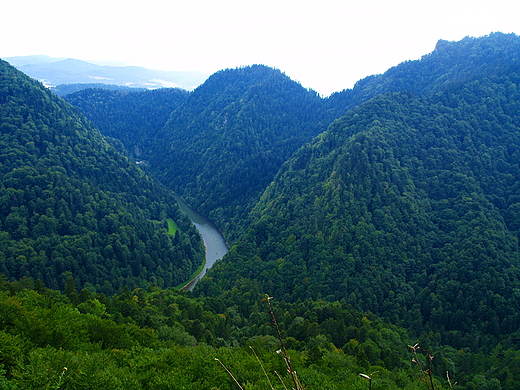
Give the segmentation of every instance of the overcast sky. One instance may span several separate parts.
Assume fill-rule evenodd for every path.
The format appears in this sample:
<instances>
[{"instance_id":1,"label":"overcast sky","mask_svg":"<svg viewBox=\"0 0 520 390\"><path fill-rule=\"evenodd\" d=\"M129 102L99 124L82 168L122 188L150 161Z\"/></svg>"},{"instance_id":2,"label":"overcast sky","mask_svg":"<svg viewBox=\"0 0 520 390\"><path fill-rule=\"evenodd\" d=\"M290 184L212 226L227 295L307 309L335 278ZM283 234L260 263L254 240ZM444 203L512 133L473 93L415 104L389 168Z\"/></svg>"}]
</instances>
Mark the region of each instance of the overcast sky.
<instances>
[{"instance_id":1,"label":"overcast sky","mask_svg":"<svg viewBox=\"0 0 520 390\"><path fill-rule=\"evenodd\" d=\"M369 75L379 73L406 60L417 59L433 50L438 39L459 40L467 36L481 36L497 31L520 34L520 1L510 0L254 0L0 0L0 58L36 54L99 61L109 60L161 70L199 71L211 74L221 69L254 64L263 64L278 68L292 78L326 96L333 92L352 87L356 81Z\"/></svg>"}]
</instances>

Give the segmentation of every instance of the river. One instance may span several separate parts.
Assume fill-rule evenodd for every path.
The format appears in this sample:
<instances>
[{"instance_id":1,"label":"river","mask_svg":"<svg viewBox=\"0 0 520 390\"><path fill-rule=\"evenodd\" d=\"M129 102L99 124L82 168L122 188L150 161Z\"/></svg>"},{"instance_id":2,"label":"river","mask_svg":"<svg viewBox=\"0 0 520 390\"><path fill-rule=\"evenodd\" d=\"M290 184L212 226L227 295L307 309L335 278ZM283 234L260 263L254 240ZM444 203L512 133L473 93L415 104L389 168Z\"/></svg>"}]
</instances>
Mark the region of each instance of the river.
<instances>
[{"instance_id":1,"label":"river","mask_svg":"<svg viewBox=\"0 0 520 390\"><path fill-rule=\"evenodd\" d=\"M203 277L208 269L212 267L215 262L223 257L228 251L228 247L222 234L213 223L189 207L182 198L176 196L177 202L180 208L190 219L195 226L202 237L206 248L206 263L204 269L192 280L188 284L181 288L183 290L191 291L199 280Z\"/></svg>"}]
</instances>

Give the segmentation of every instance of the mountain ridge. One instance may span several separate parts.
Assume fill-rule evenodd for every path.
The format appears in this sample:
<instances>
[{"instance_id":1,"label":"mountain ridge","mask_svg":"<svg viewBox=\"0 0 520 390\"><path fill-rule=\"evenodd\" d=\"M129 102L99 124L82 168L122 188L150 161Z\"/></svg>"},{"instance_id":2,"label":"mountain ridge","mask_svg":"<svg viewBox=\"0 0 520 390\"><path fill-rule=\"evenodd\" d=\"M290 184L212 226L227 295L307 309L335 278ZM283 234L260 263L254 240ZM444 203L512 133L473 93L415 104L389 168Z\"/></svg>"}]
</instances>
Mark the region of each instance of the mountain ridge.
<instances>
[{"instance_id":1,"label":"mountain ridge","mask_svg":"<svg viewBox=\"0 0 520 390\"><path fill-rule=\"evenodd\" d=\"M342 300L361 310L368 310L413 329L434 330L443 334L444 342L458 348L470 345L477 349L487 342L495 343L498 337L512 337L520 320L513 310L520 302L514 292L520 285L517 213L519 196L516 178L520 177L517 159L520 150L518 72L506 76L477 80L429 97L419 98L404 92L384 95L363 104L332 124L327 131L299 150L284 166L253 211L253 221L245 235L238 241L227 256L208 273L209 278L198 286L206 295L218 286L224 290L232 289L236 278L247 279L272 295L291 301L310 299ZM471 329L471 324L480 324L482 332ZM503 299L502 304L493 303L493 297ZM475 345L475 331L482 339Z\"/></svg>"},{"instance_id":2,"label":"mountain ridge","mask_svg":"<svg viewBox=\"0 0 520 390\"><path fill-rule=\"evenodd\" d=\"M496 32L482 37L467 37L459 41L453 41L439 40L433 52L423 55L420 59L406 61L392 67L382 74L369 76L358 81L352 89L348 89L334 93L329 98L329 109L334 111L336 117L343 115L348 110L382 93L405 91L410 91L416 94L425 94L437 91L451 83L463 82L469 77L485 76L497 71L505 72L504 62L514 65L520 61L520 43L517 35L513 33L509 34Z\"/></svg>"},{"instance_id":3,"label":"mountain ridge","mask_svg":"<svg viewBox=\"0 0 520 390\"><path fill-rule=\"evenodd\" d=\"M166 185L174 181L173 189L185 198L188 203L219 224L221 229L227 230L232 217L233 223L240 224L252 201L272 178L285 159L303 143L324 130L321 108L322 101L316 92L306 89L278 70L261 65L228 69L216 73L189 95L185 101L172 113L164 128L159 131L155 140L154 152L148 156L150 170Z\"/></svg>"}]
</instances>

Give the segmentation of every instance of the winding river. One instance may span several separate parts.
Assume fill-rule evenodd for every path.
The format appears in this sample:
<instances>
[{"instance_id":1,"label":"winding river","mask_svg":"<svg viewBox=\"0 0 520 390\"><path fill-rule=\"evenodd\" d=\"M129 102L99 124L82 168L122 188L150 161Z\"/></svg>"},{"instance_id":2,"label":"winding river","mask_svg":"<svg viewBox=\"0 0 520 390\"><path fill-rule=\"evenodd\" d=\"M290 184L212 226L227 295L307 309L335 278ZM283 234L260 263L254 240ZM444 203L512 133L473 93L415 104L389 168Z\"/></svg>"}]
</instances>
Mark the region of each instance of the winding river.
<instances>
[{"instance_id":1,"label":"winding river","mask_svg":"<svg viewBox=\"0 0 520 390\"><path fill-rule=\"evenodd\" d=\"M203 239L206 249L206 263L204 269L193 279L183 287L180 290L191 291L199 280L203 277L208 269L212 267L215 262L223 257L228 251L228 247L223 236L213 223L189 207L182 198L176 196L177 202L181 210L188 216L199 232Z\"/></svg>"}]
</instances>

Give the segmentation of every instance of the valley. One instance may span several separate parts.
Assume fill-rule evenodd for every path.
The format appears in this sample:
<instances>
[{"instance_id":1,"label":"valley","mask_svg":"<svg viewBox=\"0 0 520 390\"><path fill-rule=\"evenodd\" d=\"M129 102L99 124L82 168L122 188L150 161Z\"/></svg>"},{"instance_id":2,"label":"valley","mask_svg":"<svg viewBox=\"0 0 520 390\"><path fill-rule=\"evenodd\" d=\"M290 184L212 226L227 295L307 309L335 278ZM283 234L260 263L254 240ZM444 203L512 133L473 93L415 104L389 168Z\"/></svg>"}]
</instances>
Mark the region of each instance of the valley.
<instances>
[{"instance_id":1,"label":"valley","mask_svg":"<svg viewBox=\"0 0 520 390\"><path fill-rule=\"evenodd\" d=\"M292 80L279 70L261 64L220 70L192 91L175 88L130 91L85 87L60 97L5 62L0 62L0 287L0 387L12 389L51 388L76 389L238 388L236 383L215 359L225 364L245 389L299 387L290 377L273 375L288 371L280 350L286 349L304 388L351 389L452 389L445 373L458 382L456 389L516 389L520 380L520 37L513 34L493 33L479 38L468 37L458 42L439 41L432 52L358 81L354 87L323 97ZM176 289L200 271L194 287ZM265 300L273 304L277 329Z\"/></svg>"}]
</instances>

